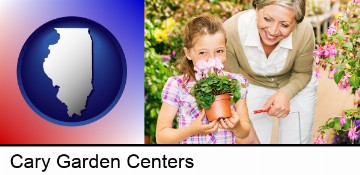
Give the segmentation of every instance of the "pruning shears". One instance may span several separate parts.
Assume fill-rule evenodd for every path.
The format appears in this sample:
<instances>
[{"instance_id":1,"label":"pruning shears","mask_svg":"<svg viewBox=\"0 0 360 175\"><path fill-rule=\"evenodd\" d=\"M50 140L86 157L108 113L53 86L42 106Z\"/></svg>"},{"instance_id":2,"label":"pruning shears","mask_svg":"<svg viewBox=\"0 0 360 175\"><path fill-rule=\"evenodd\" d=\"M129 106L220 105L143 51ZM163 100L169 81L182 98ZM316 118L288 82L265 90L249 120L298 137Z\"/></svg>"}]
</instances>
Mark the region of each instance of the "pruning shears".
<instances>
[{"instance_id":1,"label":"pruning shears","mask_svg":"<svg viewBox=\"0 0 360 175\"><path fill-rule=\"evenodd\" d=\"M256 114L264 112L269 112L270 108L270 107L267 109L263 109L265 110L261 109L252 111L255 113L253 114Z\"/></svg>"}]
</instances>

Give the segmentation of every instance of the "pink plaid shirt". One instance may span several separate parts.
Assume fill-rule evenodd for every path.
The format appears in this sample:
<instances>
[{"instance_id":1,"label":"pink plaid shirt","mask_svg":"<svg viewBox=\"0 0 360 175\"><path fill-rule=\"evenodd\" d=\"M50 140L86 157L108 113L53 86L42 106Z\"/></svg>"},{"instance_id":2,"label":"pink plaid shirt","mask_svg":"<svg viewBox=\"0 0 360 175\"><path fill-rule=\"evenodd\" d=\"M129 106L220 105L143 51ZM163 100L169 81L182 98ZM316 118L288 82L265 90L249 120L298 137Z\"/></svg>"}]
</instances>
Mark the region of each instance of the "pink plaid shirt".
<instances>
[{"instance_id":1,"label":"pink plaid shirt","mask_svg":"<svg viewBox=\"0 0 360 175\"><path fill-rule=\"evenodd\" d=\"M184 89L182 86L184 75L174 76L169 78L166 83L163 89L162 94L162 101L174 106L178 107L177 118L178 124L178 128L188 127L199 115L201 111L197 107L196 99L190 94L190 90L196 82L193 80L189 81ZM217 132L209 134L200 134L194 135L180 142L180 144L235 144L235 136L231 131L224 129L219 128ZM245 98L247 93L248 81L242 75L228 72L223 73L231 78L235 78L239 81L239 85L238 85L241 89L241 99ZM206 117L203 118L203 124L208 124ZM241 83L247 87L245 88L241 87Z\"/></svg>"}]
</instances>

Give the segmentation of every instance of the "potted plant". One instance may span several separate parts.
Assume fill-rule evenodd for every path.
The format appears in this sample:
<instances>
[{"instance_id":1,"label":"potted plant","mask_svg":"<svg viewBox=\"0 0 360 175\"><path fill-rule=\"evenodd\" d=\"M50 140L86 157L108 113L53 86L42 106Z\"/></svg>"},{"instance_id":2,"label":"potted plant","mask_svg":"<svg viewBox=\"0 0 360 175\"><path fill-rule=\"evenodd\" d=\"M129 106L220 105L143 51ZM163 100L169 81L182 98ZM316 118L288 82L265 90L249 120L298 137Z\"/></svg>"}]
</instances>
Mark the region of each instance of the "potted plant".
<instances>
[{"instance_id":1,"label":"potted plant","mask_svg":"<svg viewBox=\"0 0 360 175\"><path fill-rule=\"evenodd\" d=\"M360 95L360 20L359 16L360 0L350 1L347 7L345 15L338 18L333 23L327 30L327 34L324 38L323 41L314 52L315 57L317 78L318 77L319 69L329 70L329 74L328 78L334 79L335 82L341 90L351 90L351 93L359 97ZM340 116L335 116L329 119L325 124L319 127L319 136L317 136L314 143L326 143L325 131L330 129L335 131L335 134L333 143L340 143L359 144L360 126L359 104L356 104L354 109L345 110Z\"/></svg>"},{"instance_id":2,"label":"potted plant","mask_svg":"<svg viewBox=\"0 0 360 175\"><path fill-rule=\"evenodd\" d=\"M205 109L205 111L208 121L218 120L220 118L227 118L232 116L230 107L231 103L237 102L240 98L240 89L238 85L239 82L235 79L230 78L229 76L225 75L223 69L224 67L219 58L211 58L207 60L209 61L200 60L196 63L195 68L195 76L197 83L191 88L191 93L195 98L199 109Z\"/></svg>"}]
</instances>

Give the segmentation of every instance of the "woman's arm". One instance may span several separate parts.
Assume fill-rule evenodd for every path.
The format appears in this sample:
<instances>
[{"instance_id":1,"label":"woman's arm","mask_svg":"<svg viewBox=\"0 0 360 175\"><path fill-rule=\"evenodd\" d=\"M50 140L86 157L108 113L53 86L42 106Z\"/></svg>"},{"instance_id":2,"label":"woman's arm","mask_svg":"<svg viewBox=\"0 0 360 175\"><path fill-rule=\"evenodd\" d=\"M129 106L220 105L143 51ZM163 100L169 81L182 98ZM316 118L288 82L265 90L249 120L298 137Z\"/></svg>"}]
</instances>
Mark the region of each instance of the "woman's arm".
<instances>
[{"instance_id":1,"label":"woman's arm","mask_svg":"<svg viewBox=\"0 0 360 175\"><path fill-rule=\"evenodd\" d=\"M300 47L293 64L292 69L292 74L290 77L289 81L286 85L279 89L277 93L270 97L264 105L262 109L267 109L271 107L270 111L267 113L271 116L275 116L279 118L286 117L290 111L290 99L296 95L303 89L304 89L311 79L312 74L313 70L313 64L314 60L313 57L313 53L315 45L315 40L313 30L311 25L308 20L304 19L304 21L300 24L298 24L298 30L296 38L300 38L298 39L296 47ZM306 32L299 32L304 31Z\"/></svg>"},{"instance_id":2,"label":"woman's arm","mask_svg":"<svg viewBox=\"0 0 360 175\"><path fill-rule=\"evenodd\" d=\"M217 131L219 125L218 122L214 121L208 124L202 124L202 119L203 119L205 115L204 111L201 112L199 116L195 119L191 125L187 127L175 129L176 128L172 128L173 121L179 108L166 103L163 103L159 113L156 130L156 139L158 144L173 144L178 143L193 135L198 134L205 134L212 133Z\"/></svg>"}]
</instances>

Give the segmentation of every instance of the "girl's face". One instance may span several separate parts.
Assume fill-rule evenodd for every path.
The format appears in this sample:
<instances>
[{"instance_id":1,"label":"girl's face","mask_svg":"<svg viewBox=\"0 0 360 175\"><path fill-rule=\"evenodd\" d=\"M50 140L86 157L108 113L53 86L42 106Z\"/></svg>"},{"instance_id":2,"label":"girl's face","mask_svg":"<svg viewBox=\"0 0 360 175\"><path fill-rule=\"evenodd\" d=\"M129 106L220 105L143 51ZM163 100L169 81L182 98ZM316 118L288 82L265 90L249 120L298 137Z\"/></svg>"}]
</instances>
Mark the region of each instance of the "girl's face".
<instances>
[{"instance_id":1,"label":"girl's face","mask_svg":"<svg viewBox=\"0 0 360 175\"><path fill-rule=\"evenodd\" d=\"M192 60L194 65L196 65L197 61L201 60L205 60L206 62L209 58L213 58L218 57L222 62L224 64L226 60L226 46L224 34L220 32L218 32L213 35L205 34L207 35L202 35L194 39L194 45L191 49L184 48L184 51L188 59Z\"/></svg>"},{"instance_id":2,"label":"girl's face","mask_svg":"<svg viewBox=\"0 0 360 175\"><path fill-rule=\"evenodd\" d=\"M280 42L283 39L289 36L292 31L296 25L295 14L294 10L288 9L288 8L277 5L269 5L267 6L266 6L261 9L256 8L257 18L257 26L262 43L268 46L273 46Z\"/></svg>"}]
</instances>

